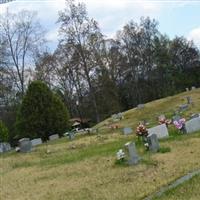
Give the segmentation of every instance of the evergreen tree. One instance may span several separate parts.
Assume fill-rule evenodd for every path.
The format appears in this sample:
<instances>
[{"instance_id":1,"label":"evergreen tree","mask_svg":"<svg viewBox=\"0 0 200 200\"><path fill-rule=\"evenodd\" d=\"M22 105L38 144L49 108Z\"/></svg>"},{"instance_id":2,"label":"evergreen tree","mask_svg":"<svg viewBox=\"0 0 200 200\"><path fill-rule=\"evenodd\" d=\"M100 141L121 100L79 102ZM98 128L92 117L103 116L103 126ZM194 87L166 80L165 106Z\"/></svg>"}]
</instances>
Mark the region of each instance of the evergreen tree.
<instances>
[{"instance_id":1,"label":"evergreen tree","mask_svg":"<svg viewBox=\"0 0 200 200\"><path fill-rule=\"evenodd\" d=\"M68 111L58 96L49 89L46 84L40 81L33 81L29 86L19 111L16 125L20 136L23 137L29 137L31 138L40 137L44 140L47 140L48 136L52 134L57 134L61 135L65 132L68 127L68 122L69 116Z\"/></svg>"}]
</instances>

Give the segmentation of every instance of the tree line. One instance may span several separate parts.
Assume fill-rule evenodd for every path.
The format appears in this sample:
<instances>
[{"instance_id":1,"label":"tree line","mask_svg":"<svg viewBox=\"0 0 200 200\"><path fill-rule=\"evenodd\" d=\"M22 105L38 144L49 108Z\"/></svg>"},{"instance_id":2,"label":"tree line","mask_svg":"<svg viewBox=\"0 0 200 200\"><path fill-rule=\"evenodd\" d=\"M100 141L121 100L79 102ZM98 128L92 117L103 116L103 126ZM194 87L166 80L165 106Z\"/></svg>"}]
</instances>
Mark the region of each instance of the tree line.
<instances>
[{"instance_id":1,"label":"tree line","mask_svg":"<svg viewBox=\"0 0 200 200\"><path fill-rule=\"evenodd\" d=\"M11 128L15 120L15 111L21 102L26 91L27 86L34 80L40 80L47 84L52 91L58 95L68 109L71 117L89 118L95 123L104 119L114 113L126 110L134 107L141 103L145 103L152 100L172 95L185 90L185 88L193 86L200 87L200 54L199 50L192 41L188 41L186 38L177 36L171 40L166 34L162 34L158 28L158 22L153 19L141 17L139 22L131 20L125 24L121 30L117 31L114 38L108 38L101 32L97 21L88 16L86 7L84 3L76 3L72 0L67 0L65 9L58 14L58 23L60 24L59 35L59 42L57 47L53 53L49 51L45 48L45 39L43 30L36 18L36 14L27 11L23 11L17 14L8 13L0 18L0 29L1 33L0 48L0 84L1 118Z\"/></svg>"}]
</instances>

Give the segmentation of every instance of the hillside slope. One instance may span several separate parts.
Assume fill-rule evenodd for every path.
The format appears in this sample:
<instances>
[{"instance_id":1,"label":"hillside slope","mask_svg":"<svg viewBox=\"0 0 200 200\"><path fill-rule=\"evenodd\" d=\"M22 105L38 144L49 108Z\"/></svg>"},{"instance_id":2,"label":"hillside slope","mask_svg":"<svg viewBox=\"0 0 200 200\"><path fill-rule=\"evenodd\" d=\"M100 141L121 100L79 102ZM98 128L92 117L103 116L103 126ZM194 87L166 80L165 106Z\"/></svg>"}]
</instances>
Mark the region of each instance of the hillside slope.
<instances>
[{"instance_id":1,"label":"hillside slope","mask_svg":"<svg viewBox=\"0 0 200 200\"><path fill-rule=\"evenodd\" d=\"M99 130L98 134L77 136L74 140L70 141L66 138L62 138L39 146L30 153L25 154L12 152L1 155L0 170L1 183L0 185L1 199L12 200L79 200L103 200L142 199L157 190L162 186L167 184L190 171L200 168L200 132L192 134L181 135L171 126L169 130L170 138L165 140L160 141L161 148L169 148L168 152L150 153L145 151L142 145L138 144L135 134L124 136L121 130L124 126L129 126L135 129L139 121L146 119L149 123L149 127L153 126L158 123L157 118L160 114L164 114L168 117L171 117L180 104L186 104L185 96L191 96L194 104L189 107L190 108L181 114L188 119L192 113L200 113L200 89L182 93L178 95L155 101L146 104L144 109L140 110L136 109L132 109L124 113L124 119L116 123L122 127L118 129L110 130L107 125L112 123L110 118L96 126ZM115 165L116 153L128 141L136 141L138 153L142 157L142 161L136 166L131 166ZM197 200L200 196L200 191L197 195Z\"/></svg>"}]
</instances>

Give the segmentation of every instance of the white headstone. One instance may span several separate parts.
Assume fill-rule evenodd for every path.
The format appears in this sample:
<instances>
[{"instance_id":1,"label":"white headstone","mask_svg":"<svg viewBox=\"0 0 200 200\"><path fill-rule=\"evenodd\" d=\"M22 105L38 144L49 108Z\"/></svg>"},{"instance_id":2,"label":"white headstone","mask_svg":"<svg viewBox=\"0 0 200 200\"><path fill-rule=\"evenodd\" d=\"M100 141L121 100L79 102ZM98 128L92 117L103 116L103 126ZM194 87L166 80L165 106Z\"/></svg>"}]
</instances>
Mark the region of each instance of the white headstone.
<instances>
[{"instance_id":1,"label":"white headstone","mask_svg":"<svg viewBox=\"0 0 200 200\"><path fill-rule=\"evenodd\" d=\"M140 104L138 105L137 106L138 109L142 109L146 106L144 104Z\"/></svg>"},{"instance_id":2,"label":"white headstone","mask_svg":"<svg viewBox=\"0 0 200 200\"><path fill-rule=\"evenodd\" d=\"M49 140L55 140L59 138L59 135L58 134L54 134L54 135L49 136Z\"/></svg>"},{"instance_id":3,"label":"white headstone","mask_svg":"<svg viewBox=\"0 0 200 200\"><path fill-rule=\"evenodd\" d=\"M42 144L42 142L41 138L37 138L32 140L31 139L32 146L36 146Z\"/></svg>"},{"instance_id":4,"label":"white headstone","mask_svg":"<svg viewBox=\"0 0 200 200\"><path fill-rule=\"evenodd\" d=\"M165 124L161 124L163 125L159 125L155 127L151 128L148 129L148 131L149 135L156 134L159 140L160 139L169 137L168 129L167 128Z\"/></svg>"},{"instance_id":5,"label":"white headstone","mask_svg":"<svg viewBox=\"0 0 200 200\"><path fill-rule=\"evenodd\" d=\"M195 132L200 130L200 117L198 117L193 119L192 119L186 122L185 124L186 132L189 133Z\"/></svg>"}]
</instances>

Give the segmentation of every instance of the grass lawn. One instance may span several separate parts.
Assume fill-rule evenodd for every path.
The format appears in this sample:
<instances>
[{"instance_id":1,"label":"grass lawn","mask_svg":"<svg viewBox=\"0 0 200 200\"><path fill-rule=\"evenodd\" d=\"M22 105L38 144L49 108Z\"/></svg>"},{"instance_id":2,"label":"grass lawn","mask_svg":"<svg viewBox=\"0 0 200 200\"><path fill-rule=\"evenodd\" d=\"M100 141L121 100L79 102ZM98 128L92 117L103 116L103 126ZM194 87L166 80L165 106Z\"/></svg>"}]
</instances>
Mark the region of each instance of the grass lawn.
<instances>
[{"instance_id":1,"label":"grass lawn","mask_svg":"<svg viewBox=\"0 0 200 200\"><path fill-rule=\"evenodd\" d=\"M172 127L169 128L170 138L160 141L162 151L154 154L145 151L143 147L136 139L135 134L127 136L122 135L121 129L115 130L108 129L105 124L110 122L110 118L96 126L99 130L98 135L92 135L78 136L72 142L64 138L41 145L37 147L30 153L19 153L11 152L1 155L0 162L0 199L5 200L90 200L119 200L123 199L128 200L133 200L142 199L148 195L156 191L162 186L166 185L191 171L200 168L200 132L186 135L181 135ZM161 114L165 114L170 118L173 114L174 110L177 109L178 105L186 103L185 96L191 96L194 103L187 111L181 114L187 118L193 113L200 113L200 89L187 92L171 97L159 100L146 104L143 110L132 109L124 113L125 118L119 122L120 127L130 126L135 130L137 124L140 120L145 119L149 121L151 126L157 125L157 117ZM138 152L142 159L141 163L135 166L115 165L116 152L128 141L135 141L136 143ZM190 181L194 181L194 185L200 186L199 176ZM196 189L194 194L200 199L200 191ZM179 188L173 191L177 191L177 195L182 191L188 190ZM163 196L164 199L174 199L170 196ZM189 194L182 193L187 198ZM46 153L48 149L51 153ZM178 195L176 199L181 199ZM172 192L166 195L172 195Z\"/></svg>"}]
</instances>

